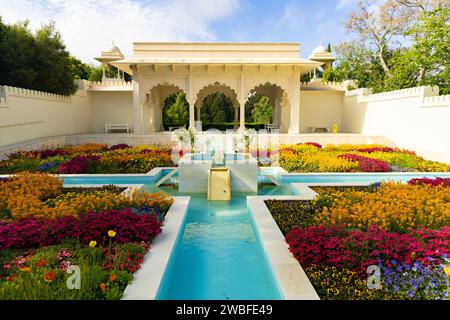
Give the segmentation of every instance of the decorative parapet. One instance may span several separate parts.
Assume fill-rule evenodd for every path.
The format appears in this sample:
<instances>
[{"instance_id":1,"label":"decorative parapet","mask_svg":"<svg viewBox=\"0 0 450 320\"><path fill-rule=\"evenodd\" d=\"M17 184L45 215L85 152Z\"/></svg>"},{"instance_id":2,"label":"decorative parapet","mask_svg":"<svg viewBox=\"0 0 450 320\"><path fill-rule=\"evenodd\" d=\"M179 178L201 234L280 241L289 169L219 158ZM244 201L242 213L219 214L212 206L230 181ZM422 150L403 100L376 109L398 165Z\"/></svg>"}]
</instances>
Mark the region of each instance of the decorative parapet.
<instances>
[{"instance_id":1,"label":"decorative parapet","mask_svg":"<svg viewBox=\"0 0 450 320\"><path fill-rule=\"evenodd\" d=\"M441 95L443 96L438 96L424 97L422 105L424 107L438 107L445 106L450 107L450 95Z\"/></svg>"},{"instance_id":2,"label":"decorative parapet","mask_svg":"<svg viewBox=\"0 0 450 320\"><path fill-rule=\"evenodd\" d=\"M132 91L133 87L132 82L118 80L116 81L108 81L102 82L100 81L91 83L88 89L90 91Z\"/></svg>"},{"instance_id":3,"label":"decorative parapet","mask_svg":"<svg viewBox=\"0 0 450 320\"><path fill-rule=\"evenodd\" d=\"M0 107L4 107L5 106L7 101L6 98L6 91L4 86L0 86Z\"/></svg>"},{"instance_id":4,"label":"decorative parapet","mask_svg":"<svg viewBox=\"0 0 450 320\"><path fill-rule=\"evenodd\" d=\"M356 96L358 102L373 102L380 101L401 99L406 98L414 98L414 97L419 99L419 105L423 107L450 106L450 95L439 96L439 88L436 86L420 86L422 87L417 87L398 90L386 92L371 94L371 90L366 88L361 88L354 90L346 92L346 97Z\"/></svg>"},{"instance_id":5,"label":"decorative parapet","mask_svg":"<svg viewBox=\"0 0 450 320\"><path fill-rule=\"evenodd\" d=\"M1 86L2 89L0 91L2 92L0 100L6 101L10 96L27 98L61 102L70 103L72 98L69 96L62 95L46 92L27 89L8 86Z\"/></svg>"},{"instance_id":6,"label":"decorative parapet","mask_svg":"<svg viewBox=\"0 0 450 320\"><path fill-rule=\"evenodd\" d=\"M346 91L347 89L347 84L343 82L330 82L318 81L315 81L311 82L301 82L301 90L309 90L313 91L318 90L329 90L342 91Z\"/></svg>"},{"instance_id":7,"label":"decorative parapet","mask_svg":"<svg viewBox=\"0 0 450 320\"><path fill-rule=\"evenodd\" d=\"M368 101L376 101L387 100L407 98L414 97L422 97L430 95L438 95L440 90L436 87L426 86L420 86L422 87L417 87L398 90L372 94L367 97Z\"/></svg>"}]
</instances>

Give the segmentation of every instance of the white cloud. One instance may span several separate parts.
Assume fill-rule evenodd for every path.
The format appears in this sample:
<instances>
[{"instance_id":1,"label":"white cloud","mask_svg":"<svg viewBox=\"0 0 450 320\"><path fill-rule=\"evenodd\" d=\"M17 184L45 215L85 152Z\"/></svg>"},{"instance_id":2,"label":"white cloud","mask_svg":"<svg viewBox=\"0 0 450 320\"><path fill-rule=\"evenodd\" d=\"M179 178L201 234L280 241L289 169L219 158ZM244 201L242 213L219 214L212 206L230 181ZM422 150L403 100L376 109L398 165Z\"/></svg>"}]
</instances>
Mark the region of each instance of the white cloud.
<instances>
[{"instance_id":1,"label":"white cloud","mask_svg":"<svg viewBox=\"0 0 450 320\"><path fill-rule=\"evenodd\" d=\"M54 20L68 48L72 54L86 61L92 62L94 57L113 40L127 57L132 53L132 41L216 41L216 36L211 28L211 24L236 12L240 7L240 0L223 0L219 1L201 0L156 0L152 1L122 0L6 0L0 0L0 15L5 23L13 23L19 20L29 19L31 28L35 29L42 24Z\"/></svg>"},{"instance_id":2,"label":"white cloud","mask_svg":"<svg viewBox=\"0 0 450 320\"><path fill-rule=\"evenodd\" d=\"M277 21L277 25L284 28L288 28L292 30L298 29L304 24L305 18L304 11L298 1L290 1L285 5L284 9L283 14L279 20Z\"/></svg>"},{"instance_id":3,"label":"white cloud","mask_svg":"<svg viewBox=\"0 0 450 320\"><path fill-rule=\"evenodd\" d=\"M347 6L351 4L353 4L357 2L357 0L339 0L339 1L336 8L339 10L340 10Z\"/></svg>"}]
</instances>

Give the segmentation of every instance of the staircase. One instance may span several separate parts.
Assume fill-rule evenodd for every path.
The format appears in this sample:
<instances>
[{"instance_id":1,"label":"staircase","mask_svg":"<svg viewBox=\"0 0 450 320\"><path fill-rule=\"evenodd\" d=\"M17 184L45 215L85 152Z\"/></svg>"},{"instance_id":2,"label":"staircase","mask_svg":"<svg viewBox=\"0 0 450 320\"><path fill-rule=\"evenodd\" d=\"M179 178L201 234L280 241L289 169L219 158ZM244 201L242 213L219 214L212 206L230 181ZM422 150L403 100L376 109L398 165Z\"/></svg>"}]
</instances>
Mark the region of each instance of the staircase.
<instances>
[{"instance_id":1,"label":"staircase","mask_svg":"<svg viewBox=\"0 0 450 320\"><path fill-rule=\"evenodd\" d=\"M164 184L174 175L178 172L178 169L173 169L173 170L159 180L155 185L157 187L158 187Z\"/></svg>"}]
</instances>

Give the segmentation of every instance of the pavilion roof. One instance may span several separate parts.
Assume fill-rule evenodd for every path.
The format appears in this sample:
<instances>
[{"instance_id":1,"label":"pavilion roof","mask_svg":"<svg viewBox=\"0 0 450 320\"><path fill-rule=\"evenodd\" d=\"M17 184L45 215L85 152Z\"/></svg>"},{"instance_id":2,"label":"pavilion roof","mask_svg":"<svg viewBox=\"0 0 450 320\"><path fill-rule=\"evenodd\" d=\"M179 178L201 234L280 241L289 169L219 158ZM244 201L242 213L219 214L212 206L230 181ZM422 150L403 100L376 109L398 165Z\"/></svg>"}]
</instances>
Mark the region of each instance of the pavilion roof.
<instances>
[{"instance_id":1,"label":"pavilion roof","mask_svg":"<svg viewBox=\"0 0 450 320\"><path fill-rule=\"evenodd\" d=\"M132 75L131 65L276 65L289 65L301 67L301 71L305 73L318 67L324 63L303 58L281 57L235 57L231 56L227 57L173 57L169 56L159 57L155 56L149 57L140 57L136 56L131 58L113 61L110 64L127 73Z\"/></svg>"}]
</instances>

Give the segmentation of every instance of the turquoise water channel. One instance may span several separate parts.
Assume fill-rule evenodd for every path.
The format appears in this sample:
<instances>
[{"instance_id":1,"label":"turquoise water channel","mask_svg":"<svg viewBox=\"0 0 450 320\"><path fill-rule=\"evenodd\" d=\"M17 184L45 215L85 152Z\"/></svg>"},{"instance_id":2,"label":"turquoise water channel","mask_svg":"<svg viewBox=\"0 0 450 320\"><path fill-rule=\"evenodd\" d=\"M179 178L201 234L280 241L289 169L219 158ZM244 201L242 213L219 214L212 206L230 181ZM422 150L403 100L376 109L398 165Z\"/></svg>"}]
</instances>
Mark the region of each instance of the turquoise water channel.
<instances>
[{"instance_id":1,"label":"turquoise water channel","mask_svg":"<svg viewBox=\"0 0 450 320\"><path fill-rule=\"evenodd\" d=\"M121 184L143 183L145 192L164 191L174 196L185 195L191 196L187 212L157 294L157 299L283 299L273 272L266 256L247 205L246 196L251 194L233 193L231 201L208 201L206 194L179 194L176 188L168 187L156 188L155 183L161 176L167 174L169 170L164 170L158 177L128 176L118 176L64 177L65 185L76 184ZM436 174L418 174L405 175L330 175L287 176L281 177L282 184L278 186L260 185L258 195L291 195L296 193L289 183L296 182L377 182L383 180L405 181L415 177L435 177ZM448 175L438 175L443 177Z\"/></svg>"}]
</instances>

